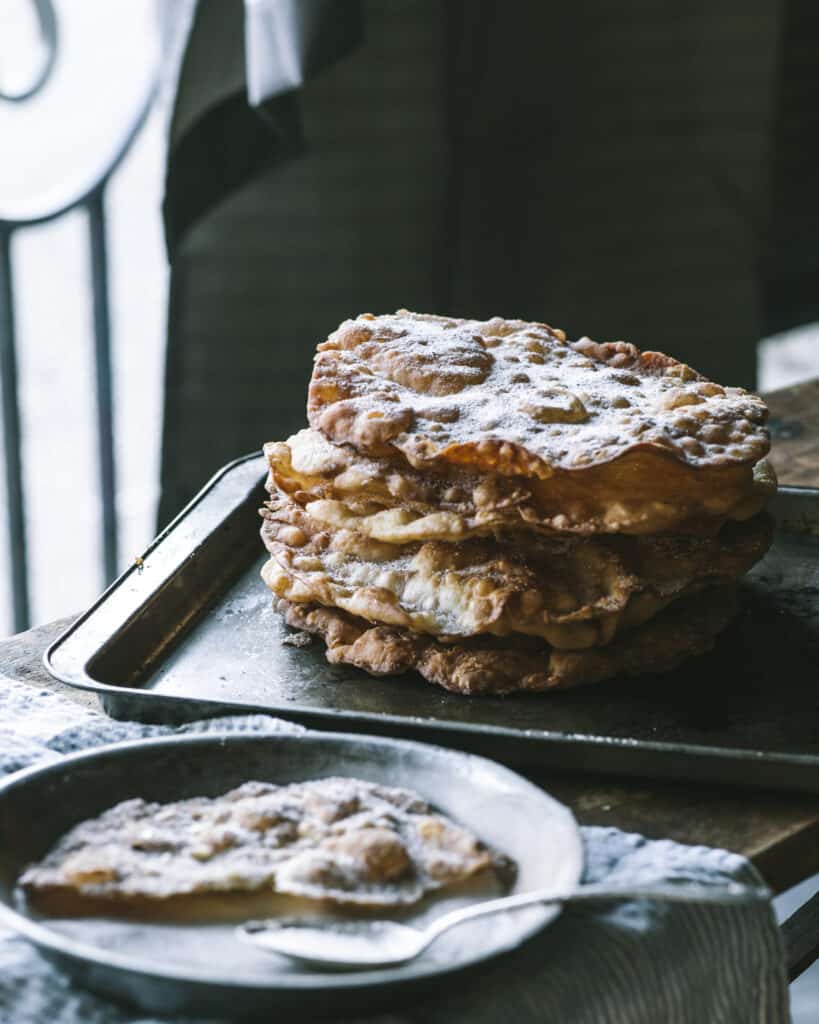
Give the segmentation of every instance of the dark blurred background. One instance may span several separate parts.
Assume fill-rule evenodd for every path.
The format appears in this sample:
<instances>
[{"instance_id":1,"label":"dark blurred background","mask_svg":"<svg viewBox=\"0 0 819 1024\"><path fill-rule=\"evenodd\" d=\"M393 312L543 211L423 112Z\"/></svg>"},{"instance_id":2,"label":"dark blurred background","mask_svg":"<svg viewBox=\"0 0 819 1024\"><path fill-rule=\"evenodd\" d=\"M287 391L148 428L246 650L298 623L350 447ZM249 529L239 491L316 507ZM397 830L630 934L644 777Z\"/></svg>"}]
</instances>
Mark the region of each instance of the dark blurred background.
<instances>
[{"instance_id":1,"label":"dark blurred background","mask_svg":"<svg viewBox=\"0 0 819 1024\"><path fill-rule=\"evenodd\" d=\"M28 593L25 621L41 621L77 610L141 549L223 463L303 425L306 388L314 346L346 316L401 307L479 317L497 314L547 320L575 337L622 338L673 354L724 382L769 388L819 374L819 202L815 179L819 138L819 5L801 0L711 0L560 4L485 0L4 0L0 22L0 238L8 253L14 316L17 438L10 417L8 344L4 342L5 518L14 505L8 451L20 456ZM11 521L0 523L0 634L24 623L9 586L14 551Z\"/></svg>"},{"instance_id":2,"label":"dark blurred background","mask_svg":"<svg viewBox=\"0 0 819 1024\"><path fill-rule=\"evenodd\" d=\"M245 89L247 66L240 0L198 4L182 65L169 156L165 212L171 267L167 386L160 521L166 521L221 462L301 423L313 345L346 316L405 307L481 317L498 314L548 320L575 336L626 340L672 353L719 380L752 387L757 381L757 342L766 335L818 319L816 150L819 146L819 6L768 0L551 4L504 0L411 0L300 5L303 46L304 83L248 111ZM313 46L311 16L340 42Z\"/></svg>"}]
</instances>

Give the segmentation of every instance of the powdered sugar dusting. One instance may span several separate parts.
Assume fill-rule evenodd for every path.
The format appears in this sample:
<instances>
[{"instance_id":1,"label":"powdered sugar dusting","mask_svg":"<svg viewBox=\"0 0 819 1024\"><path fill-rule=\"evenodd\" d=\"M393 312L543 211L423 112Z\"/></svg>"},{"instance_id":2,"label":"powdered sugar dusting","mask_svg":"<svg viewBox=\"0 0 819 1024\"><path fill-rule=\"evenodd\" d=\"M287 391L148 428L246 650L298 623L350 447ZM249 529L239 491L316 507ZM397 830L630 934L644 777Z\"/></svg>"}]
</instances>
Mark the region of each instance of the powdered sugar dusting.
<instances>
[{"instance_id":1,"label":"powdered sugar dusting","mask_svg":"<svg viewBox=\"0 0 819 1024\"><path fill-rule=\"evenodd\" d=\"M447 462L500 472L548 477L556 468L573 470L609 462L635 449L652 449L694 467L754 463L769 451L765 403L741 389L715 385L675 359L622 343L597 344L586 338L570 343L562 332L543 324L495 318L487 321L463 320L400 311L388 316L363 315L345 323L318 349L307 409L311 424L333 441L350 443L365 454L381 456L400 453L416 468Z\"/></svg>"}]
</instances>

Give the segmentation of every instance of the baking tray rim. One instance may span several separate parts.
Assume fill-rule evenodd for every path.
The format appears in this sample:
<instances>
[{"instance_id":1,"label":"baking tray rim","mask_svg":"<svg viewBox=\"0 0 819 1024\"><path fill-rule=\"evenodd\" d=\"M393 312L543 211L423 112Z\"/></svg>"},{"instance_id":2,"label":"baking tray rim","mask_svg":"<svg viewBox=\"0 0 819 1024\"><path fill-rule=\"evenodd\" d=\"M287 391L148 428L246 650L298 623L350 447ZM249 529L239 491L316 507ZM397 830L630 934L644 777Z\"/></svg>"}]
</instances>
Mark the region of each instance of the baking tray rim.
<instances>
[{"instance_id":1,"label":"baking tray rim","mask_svg":"<svg viewBox=\"0 0 819 1024\"><path fill-rule=\"evenodd\" d=\"M42 658L43 666L55 679L73 688L106 696L114 696L183 707L196 703L206 707L226 709L232 713L260 713L286 720L292 717L333 722L347 722L394 726L400 729L422 729L446 735L457 732L484 737L543 742L556 746L576 747L580 745L611 750L636 749L657 754L684 755L700 758L704 756L720 760L756 760L784 766L819 766L819 754L783 753L750 748L602 736L591 733L566 733L535 729L519 729L485 723L481 724L380 712L318 708L293 702L284 708L212 698L201 698L172 694L155 695L145 688L104 683L91 677L86 670L89 660L78 670L69 673L54 666L53 657L58 650L105 602L111 593L124 584L140 568L136 560L99 595L99 597L46 648ZM143 551L143 559L156 549L215 485L232 471L252 461L262 459L262 452L253 452L231 461L221 468ZM778 494L795 498L804 497L819 501L819 488L781 485ZM548 695L538 694L530 699L548 699Z\"/></svg>"}]
</instances>

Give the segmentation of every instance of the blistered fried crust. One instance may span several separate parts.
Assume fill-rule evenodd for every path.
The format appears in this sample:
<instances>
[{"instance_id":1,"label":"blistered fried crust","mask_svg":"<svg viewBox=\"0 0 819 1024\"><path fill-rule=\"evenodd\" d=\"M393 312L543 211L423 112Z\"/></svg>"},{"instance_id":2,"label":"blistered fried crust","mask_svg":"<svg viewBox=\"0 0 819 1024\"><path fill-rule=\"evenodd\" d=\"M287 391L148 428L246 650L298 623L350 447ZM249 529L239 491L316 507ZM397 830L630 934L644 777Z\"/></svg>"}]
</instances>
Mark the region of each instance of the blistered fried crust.
<instances>
[{"instance_id":1,"label":"blistered fried crust","mask_svg":"<svg viewBox=\"0 0 819 1024\"><path fill-rule=\"evenodd\" d=\"M653 620L626 633L608 646L580 651L557 651L523 636L510 639L483 638L451 644L395 627L376 626L337 609L290 603L280 598L276 604L291 626L321 636L326 645L326 657L330 663L351 665L377 676L397 675L411 671L451 692L468 695L497 695L558 689L598 682L614 676L669 671L691 656L705 653L712 647L716 636L726 627L735 613L735 592L733 586L712 588L695 597L677 601Z\"/></svg>"},{"instance_id":2,"label":"blistered fried crust","mask_svg":"<svg viewBox=\"0 0 819 1024\"><path fill-rule=\"evenodd\" d=\"M728 582L749 569L762 555L770 542L770 525L763 515L746 524L731 524L719 537L567 538L530 535L469 540L455 544L436 541L397 545L376 541L349 530L327 530L292 500L281 498L263 509L262 537L272 557L261 572L273 593L292 602L334 606L374 623L392 625L439 637L462 637L485 633L506 636L515 632L539 637L558 649L580 649L606 644L619 632L648 620L680 595L716 582Z\"/></svg>"},{"instance_id":3,"label":"blistered fried crust","mask_svg":"<svg viewBox=\"0 0 819 1024\"><path fill-rule=\"evenodd\" d=\"M478 472L549 479L559 470L571 472L586 489L604 464L624 463L616 473L656 483L676 465L714 472L742 468L747 472L769 451L766 404L743 390L713 384L686 365L657 352L642 352L626 342L599 344L587 339L570 343L563 332L542 324L496 318L487 321L463 320L402 311L385 317L366 314L342 324L318 349L308 397L309 423L332 441L351 444L363 454L389 458L402 457L418 469L460 464Z\"/></svg>"},{"instance_id":4,"label":"blistered fried crust","mask_svg":"<svg viewBox=\"0 0 819 1024\"><path fill-rule=\"evenodd\" d=\"M647 534L673 531L699 533L716 531L726 519L748 519L762 509L777 487L771 467L763 460L753 469L743 466L699 470L673 461L658 467L656 456L633 455L581 474L558 470L547 480L490 473L482 475L461 466L420 472L403 463L360 455L352 446L330 443L316 430L302 430L285 441L266 444L265 451L271 471L268 488L286 492L303 505L311 504L311 514L330 525L350 528L379 540L396 543L420 539L458 540L473 536L487 536L500 527L554 532Z\"/></svg>"},{"instance_id":5,"label":"blistered fried crust","mask_svg":"<svg viewBox=\"0 0 819 1024\"><path fill-rule=\"evenodd\" d=\"M385 907L412 904L428 892L466 879L495 865L508 871L509 863L483 845L472 833L436 812L415 793L349 778L327 778L287 786L251 781L217 798L196 798L168 804L147 803L139 798L127 801L72 829L39 864L31 866L21 878L21 887L41 908L74 913L145 913L152 918L171 902L177 912L187 907L194 916L201 901L210 907L209 896L238 896L234 910L277 893L347 904Z\"/></svg>"}]
</instances>

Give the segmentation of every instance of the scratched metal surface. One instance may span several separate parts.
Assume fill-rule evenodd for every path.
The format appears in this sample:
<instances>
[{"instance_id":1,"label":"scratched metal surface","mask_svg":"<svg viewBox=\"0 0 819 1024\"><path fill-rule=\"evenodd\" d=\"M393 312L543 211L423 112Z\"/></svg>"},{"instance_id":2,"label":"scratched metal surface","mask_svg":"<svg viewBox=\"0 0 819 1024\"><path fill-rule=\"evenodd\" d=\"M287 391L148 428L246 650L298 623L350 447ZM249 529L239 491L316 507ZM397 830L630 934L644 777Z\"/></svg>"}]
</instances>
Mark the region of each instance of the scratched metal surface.
<instances>
[{"instance_id":1,"label":"scratched metal surface","mask_svg":"<svg viewBox=\"0 0 819 1024\"><path fill-rule=\"evenodd\" d=\"M48 655L49 668L63 680L98 690L111 715L158 720L188 718L232 706L266 710L322 727L416 736L487 753L518 766L720 781L759 786L819 790L819 490L783 489L773 508L778 527L773 548L742 585L742 612L711 654L691 660L671 674L614 680L566 693L499 698L467 698L447 693L411 675L379 680L354 669L326 664L319 640L302 649L282 643L290 631L274 611L258 570L264 560L254 539L262 463L248 458L224 473L178 520L176 526L146 556L143 568L129 573Z\"/></svg>"}]
</instances>

